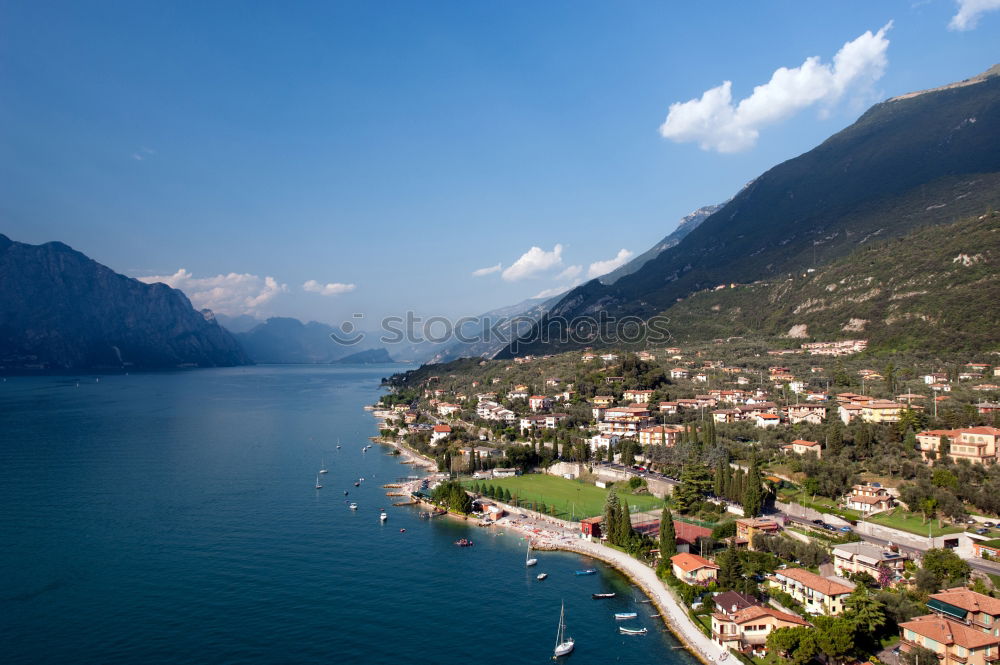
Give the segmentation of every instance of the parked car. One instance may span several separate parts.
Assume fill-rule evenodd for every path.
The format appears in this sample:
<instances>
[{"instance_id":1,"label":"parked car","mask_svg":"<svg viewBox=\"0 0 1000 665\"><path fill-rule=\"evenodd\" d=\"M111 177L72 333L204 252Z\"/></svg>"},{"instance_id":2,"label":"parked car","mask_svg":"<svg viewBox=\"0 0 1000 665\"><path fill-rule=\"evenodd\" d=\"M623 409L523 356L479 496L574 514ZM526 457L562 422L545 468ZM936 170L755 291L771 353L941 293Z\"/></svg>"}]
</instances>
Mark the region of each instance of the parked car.
<instances>
[{"instance_id":1,"label":"parked car","mask_svg":"<svg viewBox=\"0 0 1000 665\"><path fill-rule=\"evenodd\" d=\"M971 525L976 523L976 520L972 518L968 518L966 522L967 524Z\"/></svg>"},{"instance_id":2,"label":"parked car","mask_svg":"<svg viewBox=\"0 0 1000 665\"><path fill-rule=\"evenodd\" d=\"M853 532L850 526L844 526L839 529L839 531L847 533Z\"/></svg>"},{"instance_id":3,"label":"parked car","mask_svg":"<svg viewBox=\"0 0 1000 665\"><path fill-rule=\"evenodd\" d=\"M983 526L988 528L992 528L996 525L992 522L988 521L983 523Z\"/></svg>"},{"instance_id":4,"label":"parked car","mask_svg":"<svg viewBox=\"0 0 1000 665\"><path fill-rule=\"evenodd\" d=\"M816 519L812 520L812 523L818 525L822 525L824 524L823 520L819 519Z\"/></svg>"},{"instance_id":5,"label":"parked car","mask_svg":"<svg viewBox=\"0 0 1000 665\"><path fill-rule=\"evenodd\" d=\"M983 535L988 533L988 529L983 528L979 528L975 530L975 534Z\"/></svg>"}]
</instances>

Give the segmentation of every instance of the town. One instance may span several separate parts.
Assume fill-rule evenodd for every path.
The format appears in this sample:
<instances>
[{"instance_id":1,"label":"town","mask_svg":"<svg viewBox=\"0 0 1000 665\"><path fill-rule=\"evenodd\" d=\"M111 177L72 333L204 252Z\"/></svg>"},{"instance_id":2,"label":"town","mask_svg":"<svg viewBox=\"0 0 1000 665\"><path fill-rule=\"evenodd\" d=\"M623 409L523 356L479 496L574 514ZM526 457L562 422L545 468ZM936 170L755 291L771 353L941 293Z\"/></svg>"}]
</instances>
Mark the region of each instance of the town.
<instances>
[{"instance_id":1,"label":"town","mask_svg":"<svg viewBox=\"0 0 1000 665\"><path fill-rule=\"evenodd\" d=\"M388 377L376 415L382 418L381 437L436 463L436 484L460 484L470 501L462 508L490 521L514 512L557 520L580 538L623 551L652 567L704 636L745 662L855 662L977 664L1000 661L1000 635L993 627L1000 616L1000 408L1000 365L988 358L928 358L896 352L890 362L869 352L864 339L786 345L730 339L682 348L576 352L508 360L467 359Z\"/></svg>"}]
</instances>

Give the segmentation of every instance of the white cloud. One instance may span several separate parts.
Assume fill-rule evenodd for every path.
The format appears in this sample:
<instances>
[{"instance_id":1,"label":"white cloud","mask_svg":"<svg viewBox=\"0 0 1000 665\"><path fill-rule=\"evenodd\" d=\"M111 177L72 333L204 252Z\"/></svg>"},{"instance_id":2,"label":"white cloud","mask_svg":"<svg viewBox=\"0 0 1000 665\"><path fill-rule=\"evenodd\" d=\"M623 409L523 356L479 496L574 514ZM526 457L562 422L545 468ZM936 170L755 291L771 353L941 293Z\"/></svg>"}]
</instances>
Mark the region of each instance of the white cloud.
<instances>
[{"instance_id":1,"label":"white cloud","mask_svg":"<svg viewBox=\"0 0 1000 665\"><path fill-rule=\"evenodd\" d=\"M519 258L510 266L502 272L502 278L507 281L517 281L535 276L543 272L563 265L561 256L563 248L561 244L556 244L551 252L547 252L536 246L532 247Z\"/></svg>"},{"instance_id":2,"label":"white cloud","mask_svg":"<svg viewBox=\"0 0 1000 665\"><path fill-rule=\"evenodd\" d=\"M315 280L308 280L301 286L304 291L315 293L325 296L334 296L353 291L356 289L356 285L352 283L348 284L344 283L331 283L323 284Z\"/></svg>"},{"instance_id":3,"label":"white cloud","mask_svg":"<svg viewBox=\"0 0 1000 665\"><path fill-rule=\"evenodd\" d=\"M573 284L568 286L559 286L543 290L531 298L533 299L547 299L567 292L577 284Z\"/></svg>"},{"instance_id":4,"label":"white cloud","mask_svg":"<svg viewBox=\"0 0 1000 665\"><path fill-rule=\"evenodd\" d=\"M473 271L472 274L475 277L479 277L489 275L500 271L502 267L501 263L497 263L496 265L478 269Z\"/></svg>"},{"instance_id":5,"label":"white cloud","mask_svg":"<svg viewBox=\"0 0 1000 665\"><path fill-rule=\"evenodd\" d=\"M964 31L975 29L982 14L999 9L1000 9L1000 0L956 0L958 7L958 11L952 18L948 26L950 30Z\"/></svg>"},{"instance_id":6,"label":"white cloud","mask_svg":"<svg viewBox=\"0 0 1000 665\"><path fill-rule=\"evenodd\" d=\"M635 253L623 248L619 251L615 257L607 260L591 263L588 269L588 278L593 279L606 274L625 264Z\"/></svg>"},{"instance_id":7,"label":"white cloud","mask_svg":"<svg viewBox=\"0 0 1000 665\"><path fill-rule=\"evenodd\" d=\"M578 277L582 272L583 268L579 265L571 265L566 268L556 276L556 279L561 280L572 280Z\"/></svg>"},{"instance_id":8,"label":"white cloud","mask_svg":"<svg viewBox=\"0 0 1000 665\"><path fill-rule=\"evenodd\" d=\"M832 64L823 64L817 56L809 57L800 66L790 69L783 67L776 70L768 83L754 87L753 93L734 106L731 92L732 82L727 81L704 92L701 98L672 104L666 119L659 129L661 136L676 142L697 142L702 149L728 153L749 149L757 142L760 127L788 118L801 110L816 103L833 104L850 90L863 95L882 76L887 65L886 53L889 43L885 36L892 25L891 21L874 34L868 31L846 44L835 54ZM995 3L1000 0L977 0Z\"/></svg>"},{"instance_id":9,"label":"white cloud","mask_svg":"<svg viewBox=\"0 0 1000 665\"><path fill-rule=\"evenodd\" d=\"M234 316L245 314L256 316L264 314L260 309L281 293L287 292L287 285L278 283L272 276L262 277L248 273L240 274L236 273L222 274L211 277L197 278L182 267L174 275L138 277L140 281L147 283L161 282L184 292L196 309L208 308L214 312Z\"/></svg>"}]
</instances>

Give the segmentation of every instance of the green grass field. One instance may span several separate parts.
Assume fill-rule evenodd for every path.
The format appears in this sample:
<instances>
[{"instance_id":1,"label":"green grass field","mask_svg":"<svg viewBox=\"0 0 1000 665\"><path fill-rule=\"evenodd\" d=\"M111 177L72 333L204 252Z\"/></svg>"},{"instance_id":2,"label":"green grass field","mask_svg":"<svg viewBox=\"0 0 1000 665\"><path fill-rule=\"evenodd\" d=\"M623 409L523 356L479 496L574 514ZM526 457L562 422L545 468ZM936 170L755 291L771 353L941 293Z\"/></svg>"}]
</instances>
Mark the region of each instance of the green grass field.
<instances>
[{"instance_id":1,"label":"green grass field","mask_svg":"<svg viewBox=\"0 0 1000 665\"><path fill-rule=\"evenodd\" d=\"M916 513L908 513L899 507L887 513L879 513L868 518L867 521L873 522L919 535L928 536L928 524L923 520L921 515ZM934 538L942 535L958 533L964 531L964 526L947 525L942 528L938 526L937 520L932 520L930 524L930 533Z\"/></svg>"},{"instance_id":2,"label":"green grass field","mask_svg":"<svg viewBox=\"0 0 1000 665\"><path fill-rule=\"evenodd\" d=\"M529 474L515 477L494 479L477 482L509 490L512 496L516 495L522 505L537 503L542 503L555 508L560 518L577 520L602 514L608 490L575 480L570 480L557 476L541 474ZM623 503L627 502L632 513L660 508L664 505L662 500L650 495L634 495L628 492L627 487L614 487ZM462 481L466 487L471 487L476 481Z\"/></svg>"}]
</instances>

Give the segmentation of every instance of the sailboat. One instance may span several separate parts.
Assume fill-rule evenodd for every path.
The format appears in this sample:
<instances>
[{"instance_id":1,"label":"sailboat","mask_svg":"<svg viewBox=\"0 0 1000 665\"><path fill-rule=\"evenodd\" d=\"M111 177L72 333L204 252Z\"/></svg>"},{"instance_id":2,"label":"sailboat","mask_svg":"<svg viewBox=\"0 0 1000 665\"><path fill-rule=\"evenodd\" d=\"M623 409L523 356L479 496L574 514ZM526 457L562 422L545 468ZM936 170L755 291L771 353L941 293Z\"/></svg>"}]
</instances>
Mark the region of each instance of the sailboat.
<instances>
[{"instance_id":1,"label":"sailboat","mask_svg":"<svg viewBox=\"0 0 1000 665\"><path fill-rule=\"evenodd\" d=\"M537 564L537 558L530 558L531 546L529 542L528 548L526 552L526 567L530 567Z\"/></svg>"},{"instance_id":2,"label":"sailboat","mask_svg":"<svg viewBox=\"0 0 1000 665\"><path fill-rule=\"evenodd\" d=\"M387 513L383 510L380 514L380 521L382 522L387 521L388 517Z\"/></svg>"},{"instance_id":3,"label":"sailboat","mask_svg":"<svg viewBox=\"0 0 1000 665\"><path fill-rule=\"evenodd\" d=\"M319 475L317 475L316 478L315 489L320 489L323 487L320 483Z\"/></svg>"},{"instance_id":4,"label":"sailboat","mask_svg":"<svg viewBox=\"0 0 1000 665\"><path fill-rule=\"evenodd\" d=\"M327 474L328 470L326 469L325 460L325 458L321 463L321 468L319 471L320 474Z\"/></svg>"},{"instance_id":5,"label":"sailboat","mask_svg":"<svg viewBox=\"0 0 1000 665\"><path fill-rule=\"evenodd\" d=\"M358 508L358 504L353 502L349 504L349 508L354 511L356 511Z\"/></svg>"},{"instance_id":6,"label":"sailboat","mask_svg":"<svg viewBox=\"0 0 1000 665\"><path fill-rule=\"evenodd\" d=\"M558 657L567 655L573 651L575 643L572 637L565 637L565 631L566 627L564 617L564 601L561 606L559 625L557 635L556 644L554 650L554 657Z\"/></svg>"}]
</instances>

